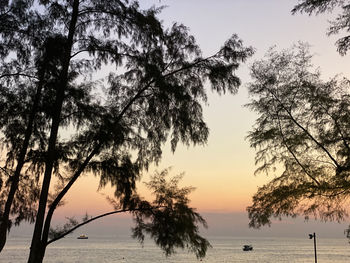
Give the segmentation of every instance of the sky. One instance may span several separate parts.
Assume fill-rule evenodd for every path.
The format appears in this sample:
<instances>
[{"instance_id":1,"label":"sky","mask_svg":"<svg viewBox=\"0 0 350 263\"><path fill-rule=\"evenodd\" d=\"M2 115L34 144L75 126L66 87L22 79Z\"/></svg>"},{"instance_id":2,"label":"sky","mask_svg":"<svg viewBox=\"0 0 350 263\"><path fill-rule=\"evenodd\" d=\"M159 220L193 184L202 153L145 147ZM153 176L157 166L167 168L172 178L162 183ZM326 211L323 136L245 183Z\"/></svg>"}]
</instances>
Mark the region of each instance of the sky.
<instances>
[{"instance_id":1,"label":"sky","mask_svg":"<svg viewBox=\"0 0 350 263\"><path fill-rule=\"evenodd\" d=\"M208 56L216 52L232 34L237 34L243 40L245 45L255 47L256 54L236 72L243 82L238 94L219 96L210 92L208 104L204 106L204 118L210 129L210 135L206 145L193 147L179 146L174 154L167 143L163 149L163 157L158 167L151 167L149 173L172 166L171 175L186 172L182 184L197 187L191 197L191 205L207 218L209 225L208 234L253 235L271 235L301 235L310 227L322 232L326 236L343 236L343 230L348 224L327 223L306 223L301 219L286 219L280 222L274 222L271 228L265 228L260 231L248 230L248 220L245 210L257 188L272 178L274 174L254 176L255 166L254 162L255 150L249 147L249 142L245 139L257 116L244 107L248 100L246 85L249 81L249 66L255 60L261 59L269 48L274 45L279 49L287 48L299 41L308 42L311 46L311 51L315 54L314 65L320 67L324 80L341 73L345 76L350 76L349 56L342 57L336 51L335 42L338 36L327 36L326 32L331 15L310 16L303 14L292 15L290 11L297 2L297 0L176 0L143 0L141 4L144 7L166 5L160 16L166 26L176 22L185 24L196 38L199 45L202 49L204 55ZM111 194L110 188L97 194L97 179L92 177L82 177L67 197L65 206L57 210L56 217L57 223L66 216L81 215L87 213L94 215L112 210L101 193ZM120 215L118 229L130 224L130 220ZM144 176L139 187L142 193L147 197L142 181L147 181L147 175ZM100 225L108 226L114 219L105 219Z\"/></svg>"}]
</instances>

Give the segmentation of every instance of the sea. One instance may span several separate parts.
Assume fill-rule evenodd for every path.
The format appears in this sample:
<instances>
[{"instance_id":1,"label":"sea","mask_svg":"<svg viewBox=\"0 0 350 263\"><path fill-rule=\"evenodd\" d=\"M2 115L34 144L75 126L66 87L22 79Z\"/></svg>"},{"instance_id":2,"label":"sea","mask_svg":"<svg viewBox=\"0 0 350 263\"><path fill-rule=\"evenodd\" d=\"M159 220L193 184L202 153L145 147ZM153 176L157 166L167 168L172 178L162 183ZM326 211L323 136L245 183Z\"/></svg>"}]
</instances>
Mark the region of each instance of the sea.
<instances>
[{"instance_id":1,"label":"sea","mask_svg":"<svg viewBox=\"0 0 350 263\"><path fill-rule=\"evenodd\" d=\"M191 263L206 262L210 263L227 262L254 262L258 263L285 262L311 263L315 262L314 249L314 242L306 237L304 238L284 238L280 237L276 238L218 237L207 237L213 247L208 250L207 256L201 260L197 259L194 254L189 253L185 250L177 250L176 254L168 257L150 240L146 240L143 246L133 239L127 236L90 236L85 240L78 239L73 234L48 246L44 261L46 263L110 263L114 262L127 263L137 263L141 262L150 263L168 263L172 262ZM327 238L318 238L316 247L317 248L317 263L350 263L350 245L346 238L333 239ZM4 250L0 255L0 263L23 263L27 262L30 241L30 237L12 237L7 243ZM246 243L254 246L252 251L243 251L242 248Z\"/></svg>"}]
</instances>

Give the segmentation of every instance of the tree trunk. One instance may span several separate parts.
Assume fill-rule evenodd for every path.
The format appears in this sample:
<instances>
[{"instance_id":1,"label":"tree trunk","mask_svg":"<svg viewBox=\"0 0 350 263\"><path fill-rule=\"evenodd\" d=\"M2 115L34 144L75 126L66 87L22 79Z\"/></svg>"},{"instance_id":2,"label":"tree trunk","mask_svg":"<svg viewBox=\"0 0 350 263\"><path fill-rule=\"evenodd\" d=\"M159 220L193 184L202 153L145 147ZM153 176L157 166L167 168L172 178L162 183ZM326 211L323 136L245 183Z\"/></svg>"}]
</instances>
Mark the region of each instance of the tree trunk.
<instances>
[{"instance_id":1,"label":"tree trunk","mask_svg":"<svg viewBox=\"0 0 350 263\"><path fill-rule=\"evenodd\" d=\"M43 224L44 220L50 184L53 165L55 159L56 141L58 132L60 113L62 105L61 103L61 108L59 104L61 100L58 96L56 100L55 107L56 111L53 117L48 149L44 177L43 181L42 186L37 214L35 224L32 240L30 251L29 262L34 263L38 263L42 261L37 257L43 257L44 252L42 252L43 249L41 237ZM59 90L63 90L62 88Z\"/></svg>"},{"instance_id":2,"label":"tree trunk","mask_svg":"<svg viewBox=\"0 0 350 263\"><path fill-rule=\"evenodd\" d=\"M25 136L21 150L17 159L17 164L16 169L14 175L10 178L11 182L10 190L7 198L5 206L4 211L2 215L0 226L0 252L1 252L6 242L8 227L9 223L9 219L11 208L18 186L20 179L20 174L25 162L25 158L33 128L34 121L38 106L41 95L42 86L40 80L38 86L34 99L31 113L30 113L27 126L25 133Z\"/></svg>"},{"instance_id":3,"label":"tree trunk","mask_svg":"<svg viewBox=\"0 0 350 263\"><path fill-rule=\"evenodd\" d=\"M30 255L28 261L28 262L35 263L41 263L43 262L44 254L45 256L46 245L43 244L41 240L38 241L40 242L35 243L35 249L34 251L32 246L30 249Z\"/></svg>"},{"instance_id":4,"label":"tree trunk","mask_svg":"<svg viewBox=\"0 0 350 263\"><path fill-rule=\"evenodd\" d=\"M47 153L45 170L40 197L38 211L36 218L34 230L30 249L30 253L28 263L41 263L45 254L46 246L46 240L42 240L42 233L48 196L53 168L53 164L56 158L56 144L57 138L61 115L62 107L64 101L65 93L68 82L68 74L75 30L78 16L79 0L74 0L72 13L66 47L65 55L59 81L59 85L56 92L56 97L53 109L55 110L52 117L52 123L48 147Z\"/></svg>"}]
</instances>

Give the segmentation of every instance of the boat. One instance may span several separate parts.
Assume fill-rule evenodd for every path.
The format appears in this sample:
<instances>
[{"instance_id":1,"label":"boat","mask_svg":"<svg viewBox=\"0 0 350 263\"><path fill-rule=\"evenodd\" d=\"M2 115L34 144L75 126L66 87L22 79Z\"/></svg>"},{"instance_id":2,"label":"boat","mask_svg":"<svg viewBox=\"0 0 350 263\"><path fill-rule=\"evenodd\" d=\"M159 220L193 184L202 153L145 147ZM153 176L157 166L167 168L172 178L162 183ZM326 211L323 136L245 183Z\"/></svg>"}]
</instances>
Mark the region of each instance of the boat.
<instances>
[{"instance_id":1,"label":"boat","mask_svg":"<svg viewBox=\"0 0 350 263\"><path fill-rule=\"evenodd\" d=\"M253 250L253 246L251 245L244 245L243 247L243 251L252 251Z\"/></svg>"},{"instance_id":2,"label":"boat","mask_svg":"<svg viewBox=\"0 0 350 263\"><path fill-rule=\"evenodd\" d=\"M87 236L83 234L79 236L78 235L77 239L88 239L88 236Z\"/></svg>"}]
</instances>

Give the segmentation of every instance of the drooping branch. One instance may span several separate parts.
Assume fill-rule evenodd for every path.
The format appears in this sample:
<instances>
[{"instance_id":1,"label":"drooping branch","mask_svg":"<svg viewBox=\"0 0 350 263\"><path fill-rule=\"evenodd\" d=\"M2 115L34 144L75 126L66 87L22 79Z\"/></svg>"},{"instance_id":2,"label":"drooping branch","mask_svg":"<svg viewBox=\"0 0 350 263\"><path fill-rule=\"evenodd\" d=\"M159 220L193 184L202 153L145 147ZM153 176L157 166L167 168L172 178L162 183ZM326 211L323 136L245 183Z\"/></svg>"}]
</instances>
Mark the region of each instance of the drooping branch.
<instances>
[{"instance_id":1,"label":"drooping branch","mask_svg":"<svg viewBox=\"0 0 350 263\"><path fill-rule=\"evenodd\" d=\"M143 208L125 209L113 211L106 213L100 215L92 218L81 223L77 225L71 229L57 237L50 240L45 244L48 245L62 238L71 233L75 230L87 224L100 218L115 214L129 212L140 211L153 210L161 208L166 206L156 206L158 207L147 208Z\"/></svg>"}]
</instances>

